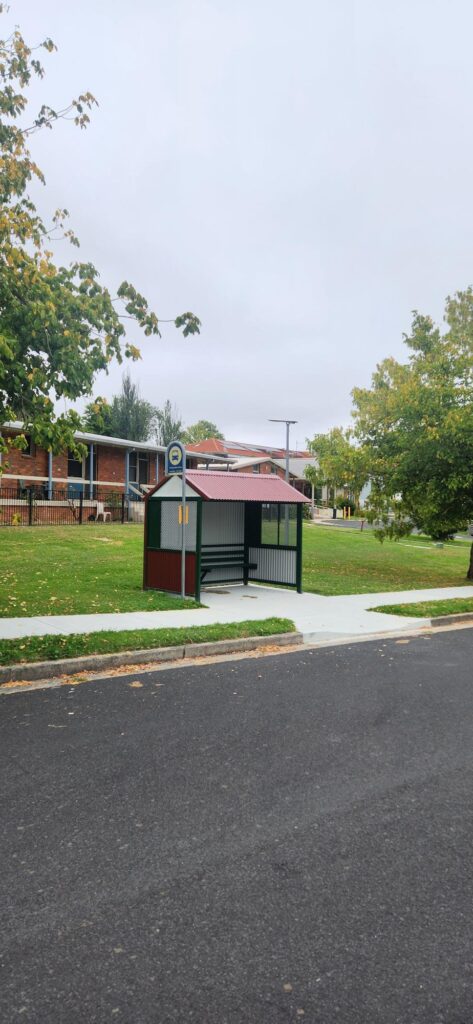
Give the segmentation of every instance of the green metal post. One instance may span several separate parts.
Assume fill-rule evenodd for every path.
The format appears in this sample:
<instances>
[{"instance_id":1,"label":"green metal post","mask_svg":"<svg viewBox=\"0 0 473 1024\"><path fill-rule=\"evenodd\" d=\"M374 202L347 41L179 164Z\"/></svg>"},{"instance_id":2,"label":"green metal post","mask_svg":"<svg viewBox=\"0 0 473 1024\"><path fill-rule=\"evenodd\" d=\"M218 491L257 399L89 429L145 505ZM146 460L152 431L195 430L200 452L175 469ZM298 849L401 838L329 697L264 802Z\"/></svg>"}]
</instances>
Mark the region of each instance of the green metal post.
<instances>
[{"instance_id":1,"label":"green metal post","mask_svg":"<svg viewBox=\"0 0 473 1024\"><path fill-rule=\"evenodd\" d=\"M244 573L244 585L247 586L248 584L248 572L247 565L249 561L249 549L248 526L248 503L245 502L244 507L244 560L245 564Z\"/></svg>"},{"instance_id":2,"label":"green metal post","mask_svg":"<svg viewBox=\"0 0 473 1024\"><path fill-rule=\"evenodd\" d=\"M202 500L200 497L197 501L196 530L196 575L195 598L197 602L200 602L200 590L201 584L200 579L201 575L202 531Z\"/></svg>"},{"instance_id":3,"label":"green metal post","mask_svg":"<svg viewBox=\"0 0 473 1024\"><path fill-rule=\"evenodd\" d=\"M296 584L298 593L302 593L302 503L298 503L296 507L297 524L296 555Z\"/></svg>"}]
</instances>

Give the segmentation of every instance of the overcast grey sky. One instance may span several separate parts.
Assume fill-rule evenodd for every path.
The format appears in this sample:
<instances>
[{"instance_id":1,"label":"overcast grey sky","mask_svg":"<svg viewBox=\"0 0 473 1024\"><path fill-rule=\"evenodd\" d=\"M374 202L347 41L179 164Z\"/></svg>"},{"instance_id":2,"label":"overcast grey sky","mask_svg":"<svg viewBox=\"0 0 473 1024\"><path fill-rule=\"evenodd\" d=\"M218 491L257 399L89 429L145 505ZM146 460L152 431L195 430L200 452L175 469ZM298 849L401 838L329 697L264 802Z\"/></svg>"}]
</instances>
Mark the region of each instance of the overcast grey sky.
<instances>
[{"instance_id":1,"label":"overcast grey sky","mask_svg":"<svg viewBox=\"0 0 473 1024\"><path fill-rule=\"evenodd\" d=\"M282 428L266 422L272 415L298 419L291 439L303 444L306 436L350 420L351 387L368 384L377 361L390 354L403 359L402 331L408 331L413 307L441 318L445 295L472 282L473 210L472 194L473 4L468 0L230 0L12 0L11 14L30 43L51 34L60 52L45 59L48 75L34 91L34 100L58 106L88 88L101 103L87 133L64 124L33 139L33 153L46 174L48 186L41 196L42 211L64 205L81 240L81 258L94 260L110 289L126 278L142 291L162 318L190 309L203 321L201 337L186 340L170 325L160 339L141 340L142 362L131 367L145 397L159 405L169 396L188 423L204 417L215 421L227 437L273 443L283 440ZM121 368L97 380L96 392L109 396L119 388ZM60 252L64 261L76 255L65 247Z\"/></svg>"}]
</instances>

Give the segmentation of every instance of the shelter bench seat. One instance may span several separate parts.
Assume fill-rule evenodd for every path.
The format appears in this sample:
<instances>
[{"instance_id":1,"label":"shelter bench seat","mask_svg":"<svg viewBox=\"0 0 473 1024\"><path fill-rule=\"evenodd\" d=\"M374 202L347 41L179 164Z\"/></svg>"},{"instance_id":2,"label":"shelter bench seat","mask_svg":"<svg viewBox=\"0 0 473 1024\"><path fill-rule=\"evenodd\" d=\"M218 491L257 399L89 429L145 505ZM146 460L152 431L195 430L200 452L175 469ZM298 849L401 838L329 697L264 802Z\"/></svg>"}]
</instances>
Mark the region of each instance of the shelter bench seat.
<instances>
[{"instance_id":1,"label":"shelter bench seat","mask_svg":"<svg viewBox=\"0 0 473 1024\"><path fill-rule=\"evenodd\" d=\"M204 582L206 575L214 569L232 568L241 569L246 573L250 570L257 570L257 563L246 561L245 556L244 545L225 548L212 547L212 550L202 550L201 563L201 583Z\"/></svg>"}]
</instances>

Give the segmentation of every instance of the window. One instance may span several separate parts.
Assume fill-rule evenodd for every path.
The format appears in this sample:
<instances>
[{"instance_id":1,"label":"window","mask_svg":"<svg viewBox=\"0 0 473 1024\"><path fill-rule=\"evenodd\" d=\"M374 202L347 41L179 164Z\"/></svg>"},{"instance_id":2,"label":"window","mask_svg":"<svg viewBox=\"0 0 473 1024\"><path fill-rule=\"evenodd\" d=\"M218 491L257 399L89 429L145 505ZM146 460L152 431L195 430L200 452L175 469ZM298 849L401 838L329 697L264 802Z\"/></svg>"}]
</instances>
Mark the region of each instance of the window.
<instances>
[{"instance_id":1,"label":"window","mask_svg":"<svg viewBox=\"0 0 473 1024\"><path fill-rule=\"evenodd\" d=\"M77 458L70 450L68 453L68 465L67 474L69 478L83 478L83 460Z\"/></svg>"},{"instance_id":2,"label":"window","mask_svg":"<svg viewBox=\"0 0 473 1024\"><path fill-rule=\"evenodd\" d=\"M277 504L264 504L262 507L261 532L261 544L278 545L279 508Z\"/></svg>"},{"instance_id":3,"label":"window","mask_svg":"<svg viewBox=\"0 0 473 1024\"><path fill-rule=\"evenodd\" d=\"M284 505L280 504L263 504L261 515L261 544L266 545L295 547L297 540L297 506L293 504Z\"/></svg>"},{"instance_id":4,"label":"window","mask_svg":"<svg viewBox=\"0 0 473 1024\"><path fill-rule=\"evenodd\" d=\"M22 456L30 457L35 454L35 447L33 443L30 435L25 435L26 443L26 447L20 450Z\"/></svg>"},{"instance_id":5,"label":"window","mask_svg":"<svg viewBox=\"0 0 473 1024\"><path fill-rule=\"evenodd\" d=\"M136 484L148 484L148 476L149 458L148 453L135 452L130 452L129 461L129 481Z\"/></svg>"},{"instance_id":6,"label":"window","mask_svg":"<svg viewBox=\"0 0 473 1024\"><path fill-rule=\"evenodd\" d=\"M260 473L260 464L254 464L252 468L253 473Z\"/></svg>"},{"instance_id":7,"label":"window","mask_svg":"<svg viewBox=\"0 0 473 1024\"><path fill-rule=\"evenodd\" d=\"M297 544L297 505L293 504L259 503L248 502L245 511L245 532L249 547L282 547L295 548Z\"/></svg>"}]
</instances>

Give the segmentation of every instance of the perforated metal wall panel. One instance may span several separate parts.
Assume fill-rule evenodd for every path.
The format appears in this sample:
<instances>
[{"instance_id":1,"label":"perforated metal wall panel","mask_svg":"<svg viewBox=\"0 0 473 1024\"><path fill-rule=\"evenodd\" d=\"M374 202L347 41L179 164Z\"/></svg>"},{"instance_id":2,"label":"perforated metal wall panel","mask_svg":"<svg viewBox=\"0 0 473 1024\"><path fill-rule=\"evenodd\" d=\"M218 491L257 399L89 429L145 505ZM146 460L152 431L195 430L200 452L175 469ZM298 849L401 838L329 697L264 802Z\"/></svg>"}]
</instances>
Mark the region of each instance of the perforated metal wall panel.
<instances>
[{"instance_id":1,"label":"perforated metal wall panel","mask_svg":"<svg viewBox=\"0 0 473 1024\"><path fill-rule=\"evenodd\" d=\"M244 504L240 502L204 502L202 504L202 545L210 544L216 546L223 544L235 544L244 542Z\"/></svg>"},{"instance_id":2,"label":"perforated metal wall panel","mask_svg":"<svg viewBox=\"0 0 473 1024\"><path fill-rule=\"evenodd\" d=\"M161 503L161 549L170 550L181 550L182 540L182 528L179 522L179 508L180 502L172 500L163 500ZM197 505L196 501L190 501L186 504L189 511L189 519L186 530L186 551L196 551L196 535Z\"/></svg>"}]
</instances>

